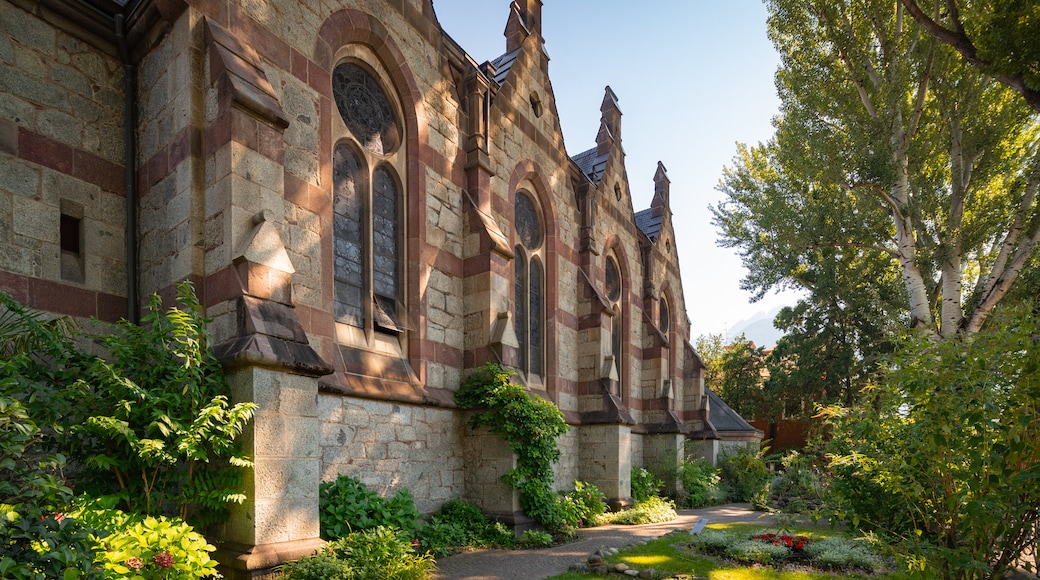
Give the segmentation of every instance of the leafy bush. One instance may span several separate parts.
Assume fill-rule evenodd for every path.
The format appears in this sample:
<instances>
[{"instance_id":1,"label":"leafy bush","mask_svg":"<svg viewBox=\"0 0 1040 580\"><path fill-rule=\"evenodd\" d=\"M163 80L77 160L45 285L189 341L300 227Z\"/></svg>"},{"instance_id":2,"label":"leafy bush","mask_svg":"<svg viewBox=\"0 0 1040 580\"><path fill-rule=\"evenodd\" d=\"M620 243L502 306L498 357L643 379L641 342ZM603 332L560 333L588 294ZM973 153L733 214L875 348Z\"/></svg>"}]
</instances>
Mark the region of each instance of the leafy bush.
<instances>
[{"instance_id":1,"label":"leafy bush","mask_svg":"<svg viewBox=\"0 0 1040 580\"><path fill-rule=\"evenodd\" d=\"M606 497L595 485L579 481L574 481L574 490L568 492L560 491L560 497L561 507L565 524L575 527L593 526L596 517L606 512Z\"/></svg>"},{"instance_id":2,"label":"leafy bush","mask_svg":"<svg viewBox=\"0 0 1040 580\"><path fill-rule=\"evenodd\" d=\"M72 493L59 476L65 458L60 455L37 456L32 448L42 441L41 431L20 401L3 394L18 385L13 377L0 378L0 499L0 577L7 579L82 578L100 579L102 574L92 568L94 546L88 530L77 520L62 513L71 500ZM0 375L12 366L9 360L0 362Z\"/></svg>"},{"instance_id":3,"label":"leafy bush","mask_svg":"<svg viewBox=\"0 0 1040 580\"><path fill-rule=\"evenodd\" d=\"M641 467L633 466L631 472L631 494L633 499L637 502L643 501L653 496L659 496L664 484L664 482L654 477L652 473Z\"/></svg>"},{"instance_id":4,"label":"leafy bush","mask_svg":"<svg viewBox=\"0 0 1040 580\"><path fill-rule=\"evenodd\" d=\"M781 459L782 471L773 478L768 491L767 507L789 513L800 513L805 514L816 513L822 508L824 488L821 474L808 456L795 451L787 454Z\"/></svg>"},{"instance_id":5,"label":"leafy bush","mask_svg":"<svg viewBox=\"0 0 1040 580\"><path fill-rule=\"evenodd\" d=\"M416 535L422 548L430 552L436 557L442 557L457 552L460 548L467 547L507 548L516 545L515 534L502 523L492 521L483 514L478 507L460 500L450 500L444 504L439 512L433 515L427 523L419 528Z\"/></svg>"},{"instance_id":6,"label":"leafy bush","mask_svg":"<svg viewBox=\"0 0 1040 580\"><path fill-rule=\"evenodd\" d=\"M208 555L216 549L190 526L177 518L156 517L127 514L116 509L104 509L94 502L72 513L83 522L96 530L95 539L100 547L94 554L95 565L105 571L105 577L111 579L142 580L189 580L216 576L217 562Z\"/></svg>"},{"instance_id":7,"label":"leafy bush","mask_svg":"<svg viewBox=\"0 0 1040 580\"><path fill-rule=\"evenodd\" d=\"M319 553L312 556L284 564L280 568L283 580L351 580L355 578L354 573L348 562L326 553Z\"/></svg>"},{"instance_id":8,"label":"leafy bush","mask_svg":"<svg viewBox=\"0 0 1040 580\"><path fill-rule=\"evenodd\" d=\"M489 427L492 432L504 438L516 456L516 466L501 476L502 481L520 492L520 504L525 513L550 531L560 531L565 524L557 495L553 490L554 477L552 466L561 456L555 439L569 430L561 412L552 402L530 395L522 386L511 381L512 372L504 370L494 363L488 363L465 378L454 397L459 409L482 409L468 422L471 428Z\"/></svg>"},{"instance_id":9,"label":"leafy bush","mask_svg":"<svg viewBox=\"0 0 1040 580\"><path fill-rule=\"evenodd\" d=\"M534 548L547 547L552 545L553 541L552 535L547 532L531 529L527 530L521 535L520 542L523 546Z\"/></svg>"},{"instance_id":10,"label":"leafy bush","mask_svg":"<svg viewBox=\"0 0 1040 580\"><path fill-rule=\"evenodd\" d=\"M691 542L693 546L705 552L719 554L724 553L726 548L735 541L743 537L735 533L722 530L704 529L701 533L694 535Z\"/></svg>"},{"instance_id":11,"label":"leafy bush","mask_svg":"<svg viewBox=\"0 0 1040 580\"><path fill-rule=\"evenodd\" d=\"M367 530L383 526L412 534L418 526L420 515L416 509L410 491L402 488L391 499L384 499L375 492L369 489L356 478L341 474L336 480L321 482L319 488L319 520L322 539L333 540L344 537L353 532Z\"/></svg>"},{"instance_id":12,"label":"leafy bush","mask_svg":"<svg viewBox=\"0 0 1040 580\"><path fill-rule=\"evenodd\" d=\"M181 518L201 526L223 518L230 502L242 502L241 470L229 469L224 461L236 467L251 467L251 463L236 447L233 440L240 434L257 406L252 403L229 404L222 368L209 349L210 339L201 307L190 282L182 282L177 289L178 307L163 311L160 298L154 294L141 326L122 321L115 332L99 339L111 361L95 358L80 380L91 385L97 411L76 429L85 436L78 452L89 469L81 479L89 491L96 495L115 494L127 510L150 515L162 514L165 507L172 504Z\"/></svg>"},{"instance_id":13,"label":"leafy bush","mask_svg":"<svg viewBox=\"0 0 1040 580\"><path fill-rule=\"evenodd\" d=\"M744 502L752 501L756 493L760 493L773 477L760 452L747 447L740 447L735 454L720 456L720 473L721 481L729 489L729 499L733 501Z\"/></svg>"},{"instance_id":14,"label":"leafy bush","mask_svg":"<svg viewBox=\"0 0 1040 580\"><path fill-rule=\"evenodd\" d=\"M685 500L686 507L696 507L724 503L725 495L719 486L721 478L719 474L721 470L714 467L703 458L682 463L679 468L679 478L686 493Z\"/></svg>"},{"instance_id":15,"label":"leafy bush","mask_svg":"<svg viewBox=\"0 0 1040 580\"><path fill-rule=\"evenodd\" d=\"M326 545L323 549L323 553L347 562L348 580L426 580L435 569L435 564L431 554L417 554L409 538L400 531L384 526L379 526L368 530L351 533Z\"/></svg>"},{"instance_id":16,"label":"leafy bush","mask_svg":"<svg viewBox=\"0 0 1040 580\"><path fill-rule=\"evenodd\" d=\"M815 565L832 568L858 568L876 572L882 568L881 558L872 552L869 547L861 542L855 542L840 538L826 538L811 543L806 546L805 550Z\"/></svg>"},{"instance_id":17,"label":"leafy bush","mask_svg":"<svg viewBox=\"0 0 1040 580\"><path fill-rule=\"evenodd\" d=\"M638 503L628 510L604 514L598 519L599 523L609 523L627 525L636 525L652 523L659 523L671 521L677 517L674 504L671 500L663 499L655 495L642 502Z\"/></svg>"},{"instance_id":18,"label":"leafy bush","mask_svg":"<svg viewBox=\"0 0 1040 580\"><path fill-rule=\"evenodd\" d=\"M899 353L884 365L891 369L881 382L864 393L867 403L858 408L828 408L833 434L827 449L833 455L832 470L839 513L858 526L885 527L906 539L901 546L926 562L928 569L947 577L1000 577L1026 550L1037 544L1040 522L1040 454L1040 316L1026 309L998 312L985 328L968 339L948 338L937 341L922 335L909 337Z\"/></svg>"}]
</instances>

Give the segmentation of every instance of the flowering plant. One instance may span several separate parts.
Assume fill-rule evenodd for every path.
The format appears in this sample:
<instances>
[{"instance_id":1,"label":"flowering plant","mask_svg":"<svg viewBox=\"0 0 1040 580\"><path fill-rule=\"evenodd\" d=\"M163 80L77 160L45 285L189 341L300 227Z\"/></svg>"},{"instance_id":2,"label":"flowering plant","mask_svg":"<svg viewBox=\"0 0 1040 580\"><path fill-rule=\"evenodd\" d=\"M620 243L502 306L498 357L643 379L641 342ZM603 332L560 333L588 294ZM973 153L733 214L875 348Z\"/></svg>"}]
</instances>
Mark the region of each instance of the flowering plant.
<instances>
[{"instance_id":1,"label":"flowering plant","mask_svg":"<svg viewBox=\"0 0 1040 580\"><path fill-rule=\"evenodd\" d=\"M795 551L802 551L810 541L809 537L802 535L795 536L784 534L766 533L752 536L752 540L763 542L778 546L783 545Z\"/></svg>"}]
</instances>

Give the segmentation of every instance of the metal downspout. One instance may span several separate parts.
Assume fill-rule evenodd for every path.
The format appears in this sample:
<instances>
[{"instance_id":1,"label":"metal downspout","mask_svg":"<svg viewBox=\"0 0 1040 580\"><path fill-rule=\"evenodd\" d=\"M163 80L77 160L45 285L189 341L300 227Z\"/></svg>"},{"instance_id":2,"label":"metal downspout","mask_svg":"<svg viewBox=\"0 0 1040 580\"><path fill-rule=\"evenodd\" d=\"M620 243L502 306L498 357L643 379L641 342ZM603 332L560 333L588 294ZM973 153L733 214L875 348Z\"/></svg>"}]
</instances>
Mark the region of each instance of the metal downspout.
<instances>
[{"instance_id":1,"label":"metal downspout","mask_svg":"<svg viewBox=\"0 0 1040 580\"><path fill-rule=\"evenodd\" d=\"M140 322L138 291L138 262L137 213L136 126L137 122L136 107L136 67L132 62L127 44L125 14L115 15L115 32L120 58L124 68L124 137L125 229L127 289L127 320L135 324Z\"/></svg>"}]
</instances>

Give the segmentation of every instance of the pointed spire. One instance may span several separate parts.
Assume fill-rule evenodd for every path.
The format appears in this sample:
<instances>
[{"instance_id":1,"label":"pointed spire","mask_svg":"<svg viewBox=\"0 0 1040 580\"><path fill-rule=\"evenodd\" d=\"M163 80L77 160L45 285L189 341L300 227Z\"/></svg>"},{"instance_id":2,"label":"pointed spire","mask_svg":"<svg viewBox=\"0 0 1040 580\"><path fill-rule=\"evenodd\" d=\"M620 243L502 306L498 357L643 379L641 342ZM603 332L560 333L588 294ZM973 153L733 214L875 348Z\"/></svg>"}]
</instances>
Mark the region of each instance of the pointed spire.
<instances>
[{"instance_id":1,"label":"pointed spire","mask_svg":"<svg viewBox=\"0 0 1040 580\"><path fill-rule=\"evenodd\" d=\"M532 34L541 35L541 22L542 0L513 0L510 4L510 12L504 33L507 42L506 53L511 52L519 48L526 38Z\"/></svg>"},{"instance_id":2,"label":"pointed spire","mask_svg":"<svg viewBox=\"0 0 1040 580\"><path fill-rule=\"evenodd\" d=\"M620 139L620 131L621 113L618 103L618 99L616 95L609 86L606 86L604 98L601 105L601 123L599 132L596 139L597 145L597 154L601 155L606 153L614 142Z\"/></svg>"},{"instance_id":3,"label":"pointed spire","mask_svg":"<svg viewBox=\"0 0 1040 580\"><path fill-rule=\"evenodd\" d=\"M651 208L659 208L670 209L670 181L667 175L665 166L659 161L654 178L655 188L655 192L653 200L651 204Z\"/></svg>"}]
</instances>

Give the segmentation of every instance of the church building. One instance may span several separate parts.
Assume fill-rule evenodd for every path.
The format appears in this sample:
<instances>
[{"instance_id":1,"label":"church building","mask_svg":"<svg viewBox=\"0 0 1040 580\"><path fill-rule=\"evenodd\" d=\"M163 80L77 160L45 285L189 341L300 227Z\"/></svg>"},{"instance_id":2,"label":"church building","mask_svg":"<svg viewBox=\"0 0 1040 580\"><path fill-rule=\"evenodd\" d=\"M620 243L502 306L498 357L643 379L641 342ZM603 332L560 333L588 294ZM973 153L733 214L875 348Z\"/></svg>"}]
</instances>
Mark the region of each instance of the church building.
<instances>
[{"instance_id":1,"label":"church building","mask_svg":"<svg viewBox=\"0 0 1040 580\"><path fill-rule=\"evenodd\" d=\"M526 524L514 490L497 481L513 459L503 441L465 426L468 415L454 407L453 394L468 371L491 361L512 369L529 392L556 403L572 429L559 440L562 453L555 480L561 490L580 480L597 485L616 506L629 504L631 468L673 465L690 449L711 459L723 444L758 443L762 434L741 420L715 428L684 300L666 167L632 179L626 172L620 99L606 86L597 135L572 135L564 146L541 30L542 0L516 0L510 4L502 56L479 62L442 30L432 0L0 0L0 289L34 309L100 321L135 320L153 292L172 302L176 283L191 279L203 304L234 396L260 406L244 441L256 461L245 501L218 533L225 578L252 578L318 546L318 482L350 474L385 495L407 487L425 514L460 496L514 526ZM654 195L649 208L633 208L633 193Z\"/></svg>"}]
</instances>

